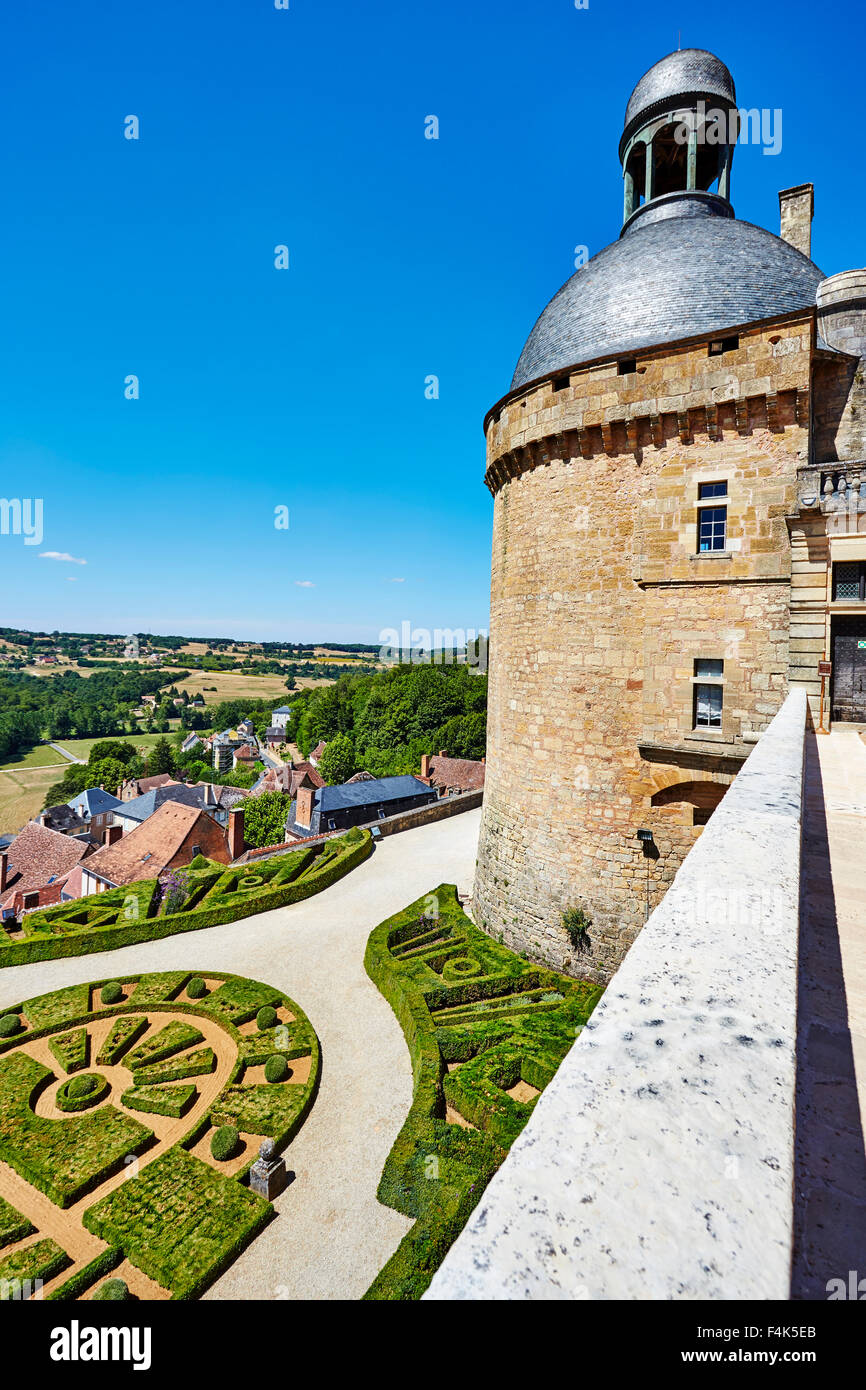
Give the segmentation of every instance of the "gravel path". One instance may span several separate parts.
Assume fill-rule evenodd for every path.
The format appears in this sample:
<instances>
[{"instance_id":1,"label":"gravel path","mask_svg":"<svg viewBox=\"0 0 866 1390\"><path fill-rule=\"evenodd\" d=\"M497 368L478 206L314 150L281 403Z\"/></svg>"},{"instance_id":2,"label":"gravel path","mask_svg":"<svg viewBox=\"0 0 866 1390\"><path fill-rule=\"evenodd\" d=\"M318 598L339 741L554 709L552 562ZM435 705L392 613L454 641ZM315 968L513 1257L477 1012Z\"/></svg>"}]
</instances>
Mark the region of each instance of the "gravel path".
<instances>
[{"instance_id":1,"label":"gravel path","mask_svg":"<svg viewBox=\"0 0 866 1390\"><path fill-rule=\"evenodd\" d=\"M477 810L381 840L371 858L329 889L304 902L222 926L106 953L0 970L0 1008L68 984L136 972L176 969L236 971L284 989L306 1011L322 1043L321 1089L308 1120L285 1155L296 1179L275 1203L279 1215L205 1296L217 1299L358 1299L411 1226L410 1220L379 1204L375 1194L384 1161L411 1104L411 1068L402 1032L390 1008L363 970L363 953L372 927L444 881L470 891L481 812Z\"/></svg>"}]
</instances>

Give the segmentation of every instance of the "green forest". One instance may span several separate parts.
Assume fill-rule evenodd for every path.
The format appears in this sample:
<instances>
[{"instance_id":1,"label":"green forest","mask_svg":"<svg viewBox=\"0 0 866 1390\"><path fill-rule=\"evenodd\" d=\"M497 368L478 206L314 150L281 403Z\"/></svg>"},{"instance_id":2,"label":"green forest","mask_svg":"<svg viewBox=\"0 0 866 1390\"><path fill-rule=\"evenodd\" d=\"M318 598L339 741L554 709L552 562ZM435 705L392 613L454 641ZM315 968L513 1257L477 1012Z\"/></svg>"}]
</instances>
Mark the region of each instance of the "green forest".
<instances>
[{"instance_id":1,"label":"green forest","mask_svg":"<svg viewBox=\"0 0 866 1390\"><path fill-rule=\"evenodd\" d=\"M486 733L487 677L464 665L405 664L372 675L346 674L332 685L301 691L291 696L292 714L288 732L290 741L296 742L305 756L322 739L329 745L318 769L329 783L339 783L361 769L379 777L419 771L421 755L443 750L452 757L481 758L485 755Z\"/></svg>"}]
</instances>

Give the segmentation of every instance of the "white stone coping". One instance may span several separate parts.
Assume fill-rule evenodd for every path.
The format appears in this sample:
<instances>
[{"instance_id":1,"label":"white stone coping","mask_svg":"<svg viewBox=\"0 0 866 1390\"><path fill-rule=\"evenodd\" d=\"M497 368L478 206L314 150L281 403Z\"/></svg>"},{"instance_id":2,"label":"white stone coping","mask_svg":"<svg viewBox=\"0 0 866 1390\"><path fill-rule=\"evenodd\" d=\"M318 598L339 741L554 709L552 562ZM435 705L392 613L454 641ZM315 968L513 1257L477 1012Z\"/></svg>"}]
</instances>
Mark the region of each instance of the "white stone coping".
<instances>
[{"instance_id":1,"label":"white stone coping","mask_svg":"<svg viewBox=\"0 0 866 1390\"><path fill-rule=\"evenodd\" d=\"M529 1122L437 1273L425 1298L445 1299L787 1299L791 1256L799 872L806 696L795 689L763 735L611 982L602 1001L540 1099Z\"/></svg>"}]
</instances>

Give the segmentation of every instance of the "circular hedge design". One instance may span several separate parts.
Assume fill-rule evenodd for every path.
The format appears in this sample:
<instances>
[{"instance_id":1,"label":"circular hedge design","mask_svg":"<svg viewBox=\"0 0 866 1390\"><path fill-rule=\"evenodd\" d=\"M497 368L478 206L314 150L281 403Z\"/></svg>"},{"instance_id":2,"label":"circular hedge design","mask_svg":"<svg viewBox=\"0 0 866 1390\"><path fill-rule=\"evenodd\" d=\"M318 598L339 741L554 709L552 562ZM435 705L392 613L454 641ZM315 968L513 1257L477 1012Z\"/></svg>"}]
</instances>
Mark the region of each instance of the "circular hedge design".
<instances>
[{"instance_id":1,"label":"circular hedge design","mask_svg":"<svg viewBox=\"0 0 866 1390\"><path fill-rule=\"evenodd\" d=\"M35 1250L49 1247L67 1265L83 1230L104 1241L105 1254L132 1265L127 1296L142 1296L133 1274L136 1267L175 1299L197 1298L273 1217L273 1207L246 1184L246 1175L265 1141L279 1153L300 1129L313 1103L319 1079L320 1047L314 1030L299 1004L268 983L218 971L169 970L126 978L113 1004L113 979L75 984L9 1006L0 1035L0 1156L22 1178L11 1228L43 1236L41 1192L57 1209L50 1240L36 1241ZM112 1265L101 1257L59 1286L58 1297L123 1298L122 1289L107 1281ZM303 1058L308 1072L303 1082L284 1086L267 1084L262 1072L271 1059L281 1080L288 1076L287 1056L275 1055L277 1043L292 1061ZM254 1023L262 1009L291 1019L284 1030L260 1032ZM197 981L207 988L196 998Z\"/></svg>"},{"instance_id":2,"label":"circular hedge design","mask_svg":"<svg viewBox=\"0 0 866 1390\"><path fill-rule=\"evenodd\" d=\"M454 983L477 976L482 973L482 967L476 958L465 956L447 960L443 968L443 980L449 983Z\"/></svg>"},{"instance_id":3,"label":"circular hedge design","mask_svg":"<svg viewBox=\"0 0 866 1390\"><path fill-rule=\"evenodd\" d=\"M98 1072L73 1075L59 1087L54 1100L59 1110L69 1113L77 1113L90 1108L102 1101L111 1089L106 1078Z\"/></svg>"}]
</instances>

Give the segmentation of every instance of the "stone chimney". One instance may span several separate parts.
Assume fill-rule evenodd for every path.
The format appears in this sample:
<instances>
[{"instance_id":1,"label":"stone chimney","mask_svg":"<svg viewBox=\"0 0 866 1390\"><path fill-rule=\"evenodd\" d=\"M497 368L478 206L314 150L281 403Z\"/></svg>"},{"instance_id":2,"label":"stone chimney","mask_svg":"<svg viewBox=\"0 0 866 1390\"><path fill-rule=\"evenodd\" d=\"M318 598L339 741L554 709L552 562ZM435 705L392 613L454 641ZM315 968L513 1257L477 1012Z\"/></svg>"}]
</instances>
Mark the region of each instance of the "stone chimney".
<instances>
[{"instance_id":1,"label":"stone chimney","mask_svg":"<svg viewBox=\"0 0 866 1390\"><path fill-rule=\"evenodd\" d=\"M245 845L244 840L244 807L238 807L230 810L228 824L228 851L231 863L244 852Z\"/></svg>"},{"instance_id":2,"label":"stone chimney","mask_svg":"<svg viewBox=\"0 0 866 1390\"><path fill-rule=\"evenodd\" d=\"M779 192L780 214L780 236L809 258L811 254L811 224L814 207L814 186L810 183L806 183Z\"/></svg>"},{"instance_id":3,"label":"stone chimney","mask_svg":"<svg viewBox=\"0 0 866 1390\"><path fill-rule=\"evenodd\" d=\"M421 758L421 766L420 775L423 780L430 776L430 767L431 759L430 755L424 754Z\"/></svg>"},{"instance_id":4,"label":"stone chimney","mask_svg":"<svg viewBox=\"0 0 866 1390\"><path fill-rule=\"evenodd\" d=\"M106 846L116 843L123 835L123 826L119 824L107 826L104 842Z\"/></svg>"},{"instance_id":5,"label":"stone chimney","mask_svg":"<svg viewBox=\"0 0 866 1390\"><path fill-rule=\"evenodd\" d=\"M7 880L8 858L8 854L5 850L0 853L0 893L5 891Z\"/></svg>"},{"instance_id":6,"label":"stone chimney","mask_svg":"<svg viewBox=\"0 0 866 1390\"><path fill-rule=\"evenodd\" d=\"M441 759L447 756L446 750L442 749L440 749L438 755Z\"/></svg>"},{"instance_id":7,"label":"stone chimney","mask_svg":"<svg viewBox=\"0 0 866 1390\"><path fill-rule=\"evenodd\" d=\"M311 827L315 789L309 778L305 776L297 790L296 801L296 820L297 824L307 829Z\"/></svg>"}]
</instances>

